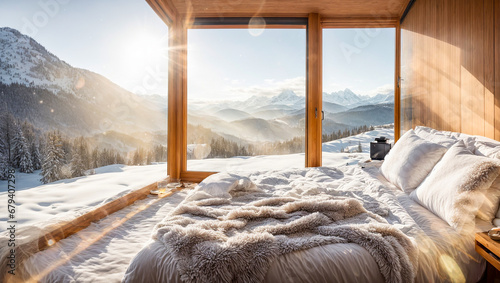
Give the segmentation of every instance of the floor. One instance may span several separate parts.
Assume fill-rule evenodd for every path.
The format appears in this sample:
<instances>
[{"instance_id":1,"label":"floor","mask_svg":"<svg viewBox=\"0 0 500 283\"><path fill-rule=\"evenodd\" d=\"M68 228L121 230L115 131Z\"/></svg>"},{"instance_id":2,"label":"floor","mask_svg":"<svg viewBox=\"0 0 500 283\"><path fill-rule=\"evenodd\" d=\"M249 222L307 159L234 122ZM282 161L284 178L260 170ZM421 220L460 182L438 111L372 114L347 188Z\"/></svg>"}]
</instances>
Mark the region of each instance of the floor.
<instances>
[{"instance_id":1,"label":"floor","mask_svg":"<svg viewBox=\"0 0 500 283\"><path fill-rule=\"evenodd\" d=\"M26 264L28 272L35 281L46 282L120 282L130 262L137 252L149 241L154 225L162 219L185 198L187 191L179 191L168 197L160 199L156 196L150 195L145 199L137 202L93 224L87 228L57 243L52 247L36 254L29 258Z\"/></svg>"}]
</instances>

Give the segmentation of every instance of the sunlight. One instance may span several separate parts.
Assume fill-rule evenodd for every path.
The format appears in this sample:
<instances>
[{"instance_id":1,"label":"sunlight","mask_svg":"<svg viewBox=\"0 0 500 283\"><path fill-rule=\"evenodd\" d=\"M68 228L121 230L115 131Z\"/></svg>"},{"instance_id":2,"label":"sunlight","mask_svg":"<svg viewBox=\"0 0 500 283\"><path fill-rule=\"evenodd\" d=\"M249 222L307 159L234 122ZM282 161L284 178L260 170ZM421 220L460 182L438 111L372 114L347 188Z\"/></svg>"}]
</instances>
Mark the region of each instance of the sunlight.
<instances>
[{"instance_id":1,"label":"sunlight","mask_svg":"<svg viewBox=\"0 0 500 283\"><path fill-rule=\"evenodd\" d=\"M130 35L129 40L123 47L122 52L122 57L125 62L124 64L129 72L141 72L156 61L159 58L168 58L168 36L159 37L145 30L141 30L132 35Z\"/></svg>"},{"instance_id":2,"label":"sunlight","mask_svg":"<svg viewBox=\"0 0 500 283\"><path fill-rule=\"evenodd\" d=\"M451 257L445 254L440 256L439 261L440 265L449 277L452 283L453 282L466 282L465 277L459 266L455 260Z\"/></svg>"}]
</instances>

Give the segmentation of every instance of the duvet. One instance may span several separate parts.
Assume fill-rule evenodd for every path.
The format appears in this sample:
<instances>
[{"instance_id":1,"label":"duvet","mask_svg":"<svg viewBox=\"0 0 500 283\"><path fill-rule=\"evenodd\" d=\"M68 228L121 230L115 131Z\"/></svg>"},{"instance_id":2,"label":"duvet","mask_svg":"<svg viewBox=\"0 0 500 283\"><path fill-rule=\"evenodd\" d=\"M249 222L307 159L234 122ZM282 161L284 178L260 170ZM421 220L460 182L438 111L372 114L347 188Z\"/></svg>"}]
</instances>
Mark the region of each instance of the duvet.
<instances>
[{"instance_id":1,"label":"duvet","mask_svg":"<svg viewBox=\"0 0 500 283\"><path fill-rule=\"evenodd\" d=\"M410 199L408 195L391 185L379 173L377 162L362 167L357 165L337 168L314 168L232 174L220 173L201 183L179 206L156 225L151 240L133 259L123 279L124 282L445 282L478 282L486 265L474 251L474 233L459 234L445 222ZM481 230L489 228L487 223L479 223L471 229Z\"/></svg>"}]
</instances>

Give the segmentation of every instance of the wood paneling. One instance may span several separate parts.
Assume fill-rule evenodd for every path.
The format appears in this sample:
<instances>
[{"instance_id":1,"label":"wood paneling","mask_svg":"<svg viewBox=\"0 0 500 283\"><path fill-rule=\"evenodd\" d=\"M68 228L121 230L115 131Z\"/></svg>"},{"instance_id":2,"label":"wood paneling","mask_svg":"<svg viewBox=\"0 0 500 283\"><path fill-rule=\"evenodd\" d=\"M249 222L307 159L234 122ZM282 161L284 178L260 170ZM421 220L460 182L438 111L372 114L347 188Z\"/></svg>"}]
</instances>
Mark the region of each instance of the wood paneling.
<instances>
[{"instance_id":1,"label":"wood paneling","mask_svg":"<svg viewBox=\"0 0 500 283\"><path fill-rule=\"evenodd\" d=\"M499 138L497 128L500 124L494 122L499 120L497 107L500 94L498 90L498 76L495 80L495 71L498 67L495 44L499 37L498 28L494 28L500 14L494 10L500 4L494 0L471 1L467 0L420 0L415 2L401 26L402 32L402 74L403 82L402 93L403 131L418 125L493 138Z\"/></svg>"},{"instance_id":2,"label":"wood paneling","mask_svg":"<svg viewBox=\"0 0 500 283\"><path fill-rule=\"evenodd\" d=\"M316 14L310 14L309 17L307 33L307 53L306 106L306 114L307 118L306 125L306 167L312 167L321 166L322 146L321 142L322 136L322 33L320 15Z\"/></svg>"},{"instance_id":3,"label":"wood paneling","mask_svg":"<svg viewBox=\"0 0 500 283\"><path fill-rule=\"evenodd\" d=\"M327 17L399 17L406 6L409 0L373 0L369 1L363 0L289 0L285 2L282 0L240 0L232 1L210 0L161 0L166 3L170 2L177 10L181 14L190 17L231 17L240 16L247 17L268 15L277 16L282 15L291 16L304 17L312 13L317 13Z\"/></svg>"},{"instance_id":4,"label":"wood paneling","mask_svg":"<svg viewBox=\"0 0 500 283\"><path fill-rule=\"evenodd\" d=\"M495 124L495 139L500 141L500 15L500 5L499 1L494 1L494 9L495 13L494 24L494 60L495 64L494 71L494 79L495 77L494 86L494 91L495 111L494 115L495 119L494 126Z\"/></svg>"}]
</instances>

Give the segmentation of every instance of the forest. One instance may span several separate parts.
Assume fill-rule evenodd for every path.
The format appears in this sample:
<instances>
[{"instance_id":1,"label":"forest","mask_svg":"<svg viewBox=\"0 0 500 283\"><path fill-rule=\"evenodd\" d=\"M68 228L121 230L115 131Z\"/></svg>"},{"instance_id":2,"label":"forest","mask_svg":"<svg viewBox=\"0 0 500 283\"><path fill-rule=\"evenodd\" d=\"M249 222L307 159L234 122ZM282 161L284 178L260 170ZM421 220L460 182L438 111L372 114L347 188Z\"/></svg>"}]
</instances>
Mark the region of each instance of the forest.
<instances>
[{"instance_id":1,"label":"forest","mask_svg":"<svg viewBox=\"0 0 500 283\"><path fill-rule=\"evenodd\" d=\"M160 145L155 145L148 148L137 148L134 152L127 154L111 148L94 145L85 137L68 138L64 134L57 130L43 132L43 131L34 127L31 123L17 119L8 112L0 113L0 180L6 180L8 176L8 169L13 168L22 173L32 173L41 169L41 183L48 183L63 179L77 177L96 173L95 168L113 164L146 165L155 162L167 162L166 146Z\"/></svg>"},{"instance_id":2,"label":"forest","mask_svg":"<svg viewBox=\"0 0 500 283\"><path fill-rule=\"evenodd\" d=\"M252 143L248 142L238 142L213 134L209 129L205 129L202 132L211 138L209 144L211 150L207 158L226 158L238 156L277 155L299 153L305 152L305 137L296 137L286 141L266 142L256 142ZM348 129L341 130L327 134L322 134L322 142L327 142L355 135L374 130L373 126L362 125L364 126L355 127ZM201 126L197 126L197 130L200 131ZM361 148L358 149L361 153Z\"/></svg>"}]
</instances>

